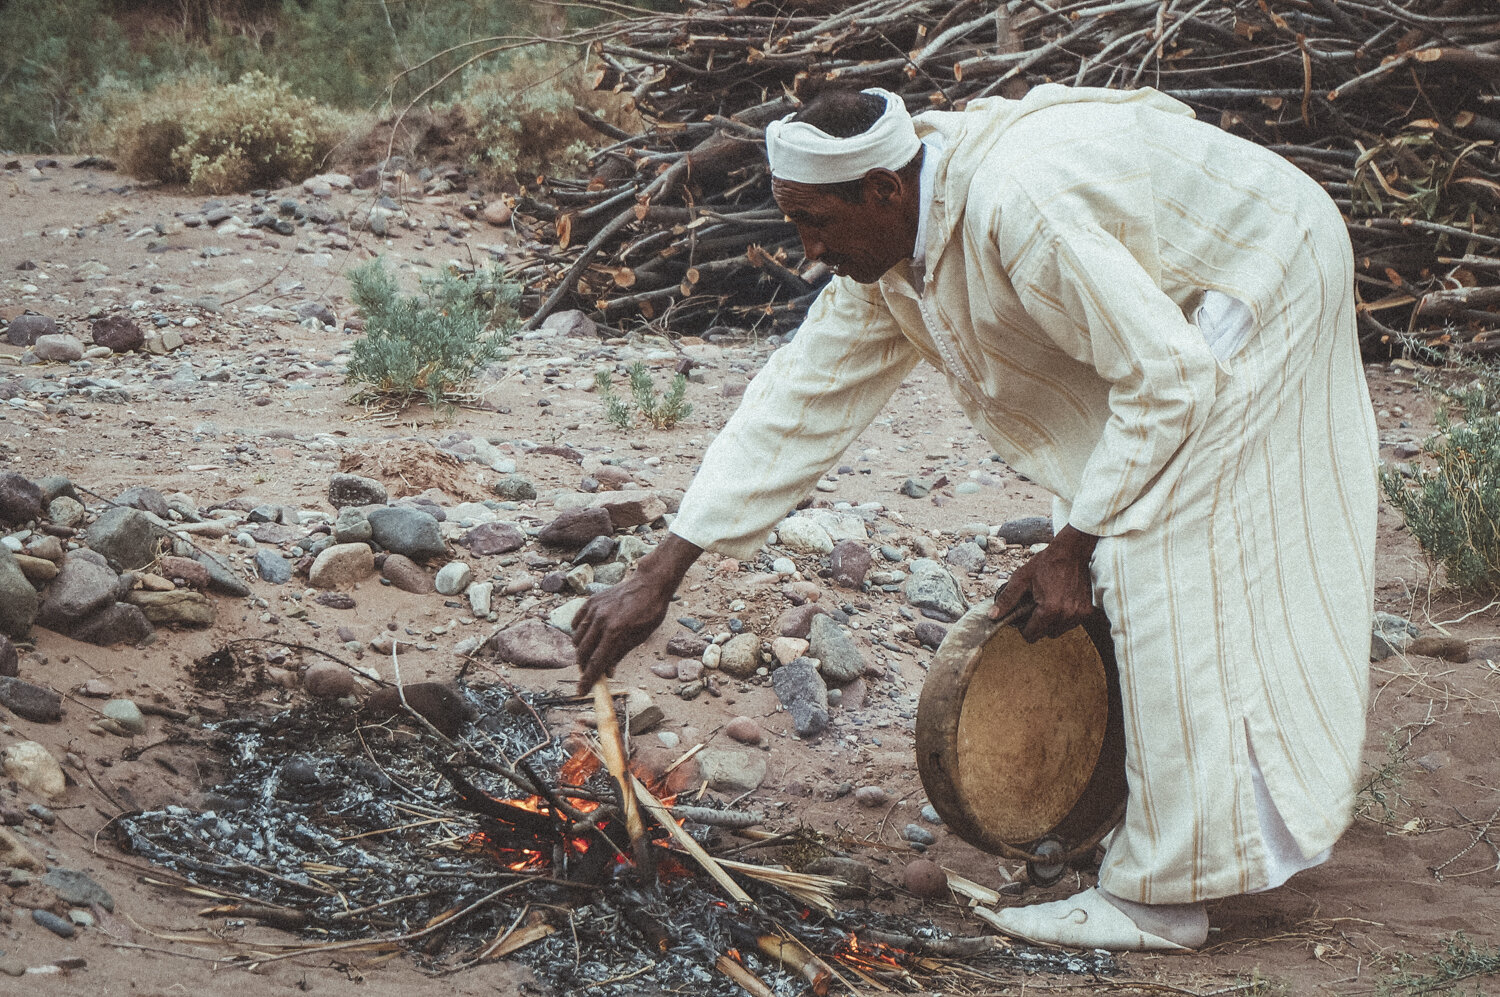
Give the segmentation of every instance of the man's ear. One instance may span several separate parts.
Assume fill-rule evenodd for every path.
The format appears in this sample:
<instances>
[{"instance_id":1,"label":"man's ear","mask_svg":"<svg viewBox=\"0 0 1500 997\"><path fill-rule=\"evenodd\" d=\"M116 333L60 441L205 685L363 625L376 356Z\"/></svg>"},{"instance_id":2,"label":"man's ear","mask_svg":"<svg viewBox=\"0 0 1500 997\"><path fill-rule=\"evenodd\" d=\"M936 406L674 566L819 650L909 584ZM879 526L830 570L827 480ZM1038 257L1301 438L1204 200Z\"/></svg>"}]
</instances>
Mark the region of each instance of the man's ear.
<instances>
[{"instance_id":1,"label":"man's ear","mask_svg":"<svg viewBox=\"0 0 1500 997\"><path fill-rule=\"evenodd\" d=\"M898 200L904 191L904 184L899 175L888 169L878 168L868 172L863 179L863 193L866 201L886 203Z\"/></svg>"}]
</instances>

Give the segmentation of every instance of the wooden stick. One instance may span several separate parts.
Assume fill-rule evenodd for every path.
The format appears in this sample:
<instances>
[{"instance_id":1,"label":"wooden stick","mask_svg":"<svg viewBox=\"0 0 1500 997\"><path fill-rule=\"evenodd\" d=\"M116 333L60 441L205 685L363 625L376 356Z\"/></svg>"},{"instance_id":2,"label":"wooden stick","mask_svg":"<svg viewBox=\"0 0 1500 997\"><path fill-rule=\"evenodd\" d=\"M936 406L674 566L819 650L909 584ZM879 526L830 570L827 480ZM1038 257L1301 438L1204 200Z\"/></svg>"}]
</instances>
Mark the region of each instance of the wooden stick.
<instances>
[{"instance_id":1,"label":"wooden stick","mask_svg":"<svg viewBox=\"0 0 1500 997\"><path fill-rule=\"evenodd\" d=\"M731 979L754 997L774 997L774 992L757 976L732 956L725 954L718 957L714 967Z\"/></svg>"},{"instance_id":2,"label":"wooden stick","mask_svg":"<svg viewBox=\"0 0 1500 997\"><path fill-rule=\"evenodd\" d=\"M654 875L654 867L638 806L637 797L633 787L641 785L628 771L622 736L607 679L601 678L592 686L601 748L607 768L620 787L621 799L627 830L638 867L644 876Z\"/></svg>"},{"instance_id":3,"label":"wooden stick","mask_svg":"<svg viewBox=\"0 0 1500 997\"><path fill-rule=\"evenodd\" d=\"M631 783L642 807L660 823L680 846L700 864L719 884L733 900L754 907L755 901L740 887L720 864L677 824L667 807L660 802L638 778L630 774Z\"/></svg>"}]
</instances>

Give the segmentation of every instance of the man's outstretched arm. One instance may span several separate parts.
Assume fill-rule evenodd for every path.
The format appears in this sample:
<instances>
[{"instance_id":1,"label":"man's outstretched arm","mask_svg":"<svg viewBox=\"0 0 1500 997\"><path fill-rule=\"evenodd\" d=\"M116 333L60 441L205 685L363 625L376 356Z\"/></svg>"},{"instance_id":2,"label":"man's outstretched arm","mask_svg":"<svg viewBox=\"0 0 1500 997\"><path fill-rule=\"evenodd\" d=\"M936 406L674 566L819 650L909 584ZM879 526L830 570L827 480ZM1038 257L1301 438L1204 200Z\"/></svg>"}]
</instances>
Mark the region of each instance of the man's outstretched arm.
<instances>
[{"instance_id":1,"label":"man's outstretched arm","mask_svg":"<svg viewBox=\"0 0 1500 997\"><path fill-rule=\"evenodd\" d=\"M573 638L581 674L579 691L584 694L603 676L610 674L625 655L648 638L664 620L670 601L688 570L704 549L669 532L656 549L639 560L630 576L620 583L591 597L585 604L574 625Z\"/></svg>"}]
</instances>

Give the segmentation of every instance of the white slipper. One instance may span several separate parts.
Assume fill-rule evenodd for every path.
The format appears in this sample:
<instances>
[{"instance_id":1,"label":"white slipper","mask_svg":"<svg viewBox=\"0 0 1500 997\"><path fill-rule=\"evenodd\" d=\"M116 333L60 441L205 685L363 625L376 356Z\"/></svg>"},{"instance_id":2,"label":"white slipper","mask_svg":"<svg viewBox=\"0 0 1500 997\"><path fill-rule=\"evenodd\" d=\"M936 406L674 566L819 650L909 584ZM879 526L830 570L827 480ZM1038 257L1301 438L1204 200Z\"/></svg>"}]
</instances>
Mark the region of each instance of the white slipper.
<instances>
[{"instance_id":1,"label":"white slipper","mask_svg":"<svg viewBox=\"0 0 1500 997\"><path fill-rule=\"evenodd\" d=\"M1192 951L1189 948L1143 930L1125 913L1093 888L1064 900L1022 907L1005 908L992 913L985 910L985 919L1005 934L1028 942L1084 949L1102 949L1110 951Z\"/></svg>"}]
</instances>

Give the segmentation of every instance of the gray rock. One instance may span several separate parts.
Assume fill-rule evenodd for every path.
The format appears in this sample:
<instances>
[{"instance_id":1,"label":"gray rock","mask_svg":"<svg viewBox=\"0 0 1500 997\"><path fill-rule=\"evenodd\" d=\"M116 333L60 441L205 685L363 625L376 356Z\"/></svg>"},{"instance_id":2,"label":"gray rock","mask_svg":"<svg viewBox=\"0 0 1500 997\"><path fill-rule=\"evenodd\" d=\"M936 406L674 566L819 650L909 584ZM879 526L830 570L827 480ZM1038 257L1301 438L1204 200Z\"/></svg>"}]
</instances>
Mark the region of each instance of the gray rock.
<instances>
[{"instance_id":1,"label":"gray rock","mask_svg":"<svg viewBox=\"0 0 1500 997\"><path fill-rule=\"evenodd\" d=\"M53 889L61 900L71 906L89 908L96 904L106 911L114 912L114 901L110 893L82 871L59 867L50 870L43 878L43 884Z\"/></svg>"},{"instance_id":2,"label":"gray rock","mask_svg":"<svg viewBox=\"0 0 1500 997\"><path fill-rule=\"evenodd\" d=\"M0 524L19 526L42 517L44 505L41 488L19 473L3 471L0 475Z\"/></svg>"},{"instance_id":3,"label":"gray rock","mask_svg":"<svg viewBox=\"0 0 1500 997\"><path fill-rule=\"evenodd\" d=\"M292 578L292 565L280 554L271 550L259 549L254 555L254 562L257 574L263 581L278 585L284 584Z\"/></svg>"},{"instance_id":4,"label":"gray rock","mask_svg":"<svg viewBox=\"0 0 1500 997\"><path fill-rule=\"evenodd\" d=\"M36 484L41 490L43 503L47 504L60 497L66 497L76 500L80 499L69 478L58 475L50 475L37 480Z\"/></svg>"},{"instance_id":5,"label":"gray rock","mask_svg":"<svg viewBox=\"0 0 1500 997\"><path fill-rule=\"evenodd\" d=\"M826 529L812 518L801 516L792 516L780 522L776 528L778 542L791 550L808 554L829 554L834 548L834 544Z\"/></svg>"},{"instance_id":6,"label":"gray rock","mask_svg":"<svg viewBox=\"0 0 1500 997\"><path fill-rule=\"evenodd\" d=\"M73 627L70 635L75 639L100 646L109 646L121 644L137 645L143 642L154 632L154 628L139 607L121 602L115 602L104 607Z\"/></svg>"},{"instance_id":7,"label":"gray rock","mask_svg":"<svg viewBox=\"0 0 1500 997\"><path fill-rule=\"evenodd\" d=\"M66 920L47 910L40 908L34 908L31 912L32 920L38 925L65 939L73 937L77 932L77 928Z\"/></svg>"},{"instance_id":8,"label":"gray rock","mask_svg":"<svg viewBox=\"0 0 1500 997\"><path fill-rule=\"evenodd\" d=\"M534 484L524 477L517 475L510 475L496 481L491 487L492 491L501 499L505 501L531 501L537 499L537 492Z\"/></svg>"},{"instance_id":9,"label":"gray rock","mask_svg":"<svg viewBox=\"0 0 1500 997\"><path fill-rule=\"evenodd\" d=\"M946 569L939 563L927 558L921 558L911 563L911 575L904 584L904 591L909 604L934 618L950 623L959 619L967 609L967 604L957 583Z\"/></svg>"},{"instance_id":10,"label":"gray rock","mask_svg":"<svg viewBox=\"0 0 1500 997\"><path fill-rule=\"evenodd\" d=\"M468 547L470 553L476 556L491 556L513 552L523 547L526 541L526 535L513 524L496 522L482 524L467 532L458 542Z\"/></svg>"},{"instance_id":11,"label":"gray rock","mask_svg":"<svg viewBox=\"0 0 1500 997\"><path fill-rule=\"evenodd\" d=\"M826 682L809 658L800 658L772 672L773 686L781 704L791 714L796 732L800 737L814 737L827 729L829 720Z\"/></svg>"},{"instance_id":12,"label":"gray rock","mask_svg":"<svg viewBox=\"0 0 1500 997\"><path fill-rule=\"evenodd\" d=\"M179 589L168 592L133 591L128 594L127 601L139 607L148 620L157 625L205 627L214 624L216 611L214 602L203 594L191 590Z\"/></svg>"},{"instance_id":13,"label":"gray rock","mask_svg":"<svg viewBox=\"0 0 1500 997\"><path fill-rule=\"evenodd\" d=\"M26 682L18 678L6 677L0 679L0 704L19 717L32 722L50 724L60 722L62 715L60 695L47 688Z\"/></svg>"},{"instance_id":14,"label":"gray rock","mask_svg":"<svg viewBox=\"0 0 1500 997\"><path fill-rule=\"evenodd\" d=\"M39 598L35 589L26 578L14 556L7 548L0 546L0 634L17 639L23 638L28 634L38 612Z\"/></svg>"},{"instance_id":15,"label":"gray rock","mask_svg":"<svg viewBox=\"0 0 1500 997\"><path fill-rule=\"evenodd\" d=\"M879 786L867 785L856 789L853 795L856 802L861 806L872 809L886 805L890 798L886 790Z\"/></svg>"},{"instance_id":16,"label":"gray rock","mask_svg":"<svg viewBox=\"0 0 1500 997\"><path fill-rule=\"evenodd\" d=\"M983 568L986 562L986 551L973 541L966 541L957 544L950 548L944 558L947 563L961 570L968 572L975 572Z\"/></svg>"},{"instance_id":17,"label":"gray rock","mask_svg":"<svg viewBox=\"0 0 1500 997\"><path fill-rule=\"evenodd\" d=\"M148 566L156 557L156 528L144 513L135 508L108 508L86 531L89 547L102 555L121 570L135 570Z\"/></svg>"},{"instance_id":18,"label":"gray rock","mask_svg":"<svg viewBox=\"0 0 1500 997\"><path fill-rule=\"evenodd\" d=\"M941 624L928 620L923 620L916 623L914 629L916 638L923 646L934 649L938 648L947 635L947 628Z\"/></svg>"},{"instance_id":19,"label":"gray rock","mask_svg":"<svg viewBox=\"0 0 1500 997\"><path fill-rule=\"evenodd\" d=\"M417 560L449 556L443 540L438 520L429 513L409 507L387 507L373 510L368 515L374 542L385 550Z\"/></svg>"},{"instance_id":20,"label":"gray rock","mask_svg":"<svg viewBox=\"0 0 1500 997\"><path fill-rule=\"evenodd\" d=\"M143 734L146 729L145 719L140 709L131 699L114 699L104 704L100 711L104 716L116 722L122 729L131 734Z\"/></svg>"},{"instance_id":21,"label":"gray rock","mask_svg":"<svg viewBox=\"0 0 1500 997\"><path fill-rule=\"evenodd\" d=\"M14 645L4 634L0 634L0 677L13 677L17 675L19 670L19 661L18 654Z\"/></svg>"},{"instance_id":22,"label":"gray rock","mask_svg":"<svg viewBox=\"0 0 1500 997\"><path fill-rule=\"evenodd\" d=\"M731 677L743 679L751 677L761 665L760 656L760 638L752 633L743 633L733 637L723 645L719 665L720 670Z\"/></svg>"},{"instance_id":23,"label":"gray rock","mask_svg":"<svg viewBox=\"0 0 1500 997\"><path fill-rule=\"evenodd\" d=\"M32 348L36 357L44 361L67 363L82 359L85 351L84 345L78 338L66 333L58 333L38 337Z\"/></svg>"},{"instance_id":24,"label":"gray rock","mask_svg":"<svg viewBox=\"0 0 1500 997\"><path fill-rule=\"evenodd\" d=\"M853 540L843 540L836 544L830 556L830 567L834 583L847 588L856 589L861 587L872 563L872 558L866 545Z\"/></svg>"},{"instance_id":25,"label":"gray rock","mask_svg":"<svg viewBox=\"0 0 1500 997\"><path fill-rule=\"evenodd\" d=\"M141 349L145 343L145 336L139 326L126 314L115 314L98 319L93 322L91 328L93 342L97 345L104 346L119 354Z\"/></svg>"},{"instance_id":26,"label":"gray rock","mask_svg":"<svg viewBox=\"0 0 1500 997\"><path fill-rule=\"evenodd\" d=\"M329 505L341 509L348 506L386 505L389 495L384 485L376 480L358 475L339 473L331 477L328 492Z\"/></svg>"},{"instance_id":27,"label":"gray rock","mask_svg":"<svg viewBox=\"0 0 1500 997\"><path fill-rule=\"evenodd\" d=\"M594 584L609 586L616 584L623 580L628 567L624 563L613 562L600 565L594 570Z\"/></svg>"},{"instance_id":28,"label":"gray rock","mask_svg":"<svg viewBox=\"0 0 1500 997\"><path fill-rule=\"evenodd\" d=\"M575 309L553 312L543 323L540 328L566 338L589 339L598 338L599 334L597 325L585 312Z\"/></svg>"},{"instance_id":29,"label":"gray rock","mask_svg":"<svg viewBox=\"0 0 1500 997\"><path fill-rule=\"evenodd\" d=\"M332 535L336 543L369 543L373 536L372 528L364 512L357 506L346 506L340 510L332 530Z\"/></svg>"},{"instance_id":30,"label":"gray rock","mask_svg":"<svg viewBox=\"0 0 1500 997\"><path fill-rule=\"evenodd\" d=\"M572 637L574 623L578 615L587 601L587 597L581 596L563 603L548 614L547 623L551 626Z\"/></svg>"},{"instance_id":31,"label":"gray rock","mask_svg":"<svg viewBox=\"0 0 1500 997\"><path fill-rule=\"evenodd\" d=\"M701 778L707 781L710 789L720 792L736 795L753 791L761 785L767 773L768 761L764 752L754 750L709 748L702 751L696 756Z\"/></svg>"},{"instance_id":32,"label":"gray rock","mask_svg":"<svg viewBox=\"0 0 1500 997\"><path fill-rule=\"evenodd\" d=\"M613 525L609 512L603 508L567 509L539 532L538 540L549 546L572 550L580 549L596 537L612 535Z\"/></svg>"},{"instance_id":33,"label":"gray rock","mask_svg":"<svg viewBox=\"0 0 1500 997\"><path fill-rule=\"evenodd\" d=\"M705 639L689 631L683 630L673 636L668 642L665 649L666 653L675 657L700 658L707 647L709 642Z\"/></svg>"},{"instance_id":34,"label":"gray rock","mask_svg":"<svg viewBox=\"0 0 1500 997\"><path fill-rule=\"evenodd\" d=\"M913 498L924 498L931 492L932 482L927 479L910 478L905 480L899 489L900 494Z\"/></svg>"},{"instance_id":35,"label":"gray rock","mask_svg":"<svg viewBox=\"0 0 1500 997\"><path fill-rule=\"evenodd\" d=\"M381 567L381 575L398 589L415 594L432 594L435 590L433 579L425 570L403 555L389 554Z\"/></svg>"},{"instance_id":36,"label":"gray rock","mask_svg":"<svg viewBox=\"0 0 1500 997\"><path fill-rule=\"evenodd\" d=\"M1031 516L1010 520L1000 526L998 536L1007 543L1028 546L1038 543L1049 543L1053 537L1052 521L1050 517L1042 516Z\"/></svg>"},{"instance_id":37,"label":"gray rock","mask_svg":"<svg viewBox=\"0 0 1500 997\"><path fill-rule=\"evenodd\" d=\"M820 671L828 683L835 685L844 685L860 677L865 670L865 662L856 643L848 633L828 616L819 615L813 618L809 636L810 645L807 655L820 661Z\"/></svg>"},{"instance_id":38,"label":"gray rock","mask_svg":"<svg viewBox=\"0 0 1500 997\"><path fill-rule=\"evenodd\" d=\"M528 619L496 633L485 644L496 656L499 661L526 668L549 669L567 668L576 664L576 654L571 640L567 634L537 619Z\"/></svg>"},{"instance_id":39,"label":"gray rock","mask_svg":"<svg viewBox=\"0 0 1500 997\"><path fill-rule=\"evenodd\" d=\"M454 596L464 591L472 580L473 576L472 569L462 561L455 561L449 563L439 570L434 580L434 585L438 593L445 596Z\"/></svg>"},{"instance_id":40,"label":"gray rock","mask_svg":"<svg viewBox=\"0 0 1500 997\"><path fill-rule=\"evenodd\" d=\"M82 524L87 516L86 507L79 501L69 496L63 495L53 499L48 503L46 515L49 521L55 524L71 528L75 528Z\"/></svg>"},{"instance_id":41,"label":"gray rock","mask_svg":"<svg viewBox=\"0 0 1500 997\"><path fill-rule=\"evenodd\" d=\"M208 578L207 586L208 590L235 597L244 597L250 595L250 588L242 578L226 563L216 556L207 552L195 552L194 560L206 570Z\"/></svg>"},{"instance_id":42,"label":"gray rock","mask_svg":"<svg viewBox=\"0 0 1500 997\"><path fill-rule=\"evenodd\" d=\"M581 564L598 565L609 561L614 555L616 544L613 538L609 536L598 536L586 544L573 560L573 564L577 565Z\"/></svg>"},{"instance_id":43,"label":"gray rock","mask_svg":"<svg viewBox=\"0 0 1500 997\"><path fill-rule=\"evenodd\" d=\"M1382 612L1375 612L1372 626L1372 637L1370 658L1371 662L1380 661L1405 651L1420 634L1420 629L1409 621L1394 614Z\"/></svg>"},{"instance_id":44,"label":"gray rock","mask_svg":"<svg viewBox=\"0 0 1500 997\"><path fill-rule=\"evenodd\" d=\"M97 612L114 603L119 595L122 585L119 575L103 563L97 552L76 550L66 554L57 576L47 588L36 617L36 623L62 633L71 633L73 628Z\"/></svg>"},{"instance_id":45,"label":"gray rock","mask_svg":"<svg viewBox=\"0 0 1500 997\"><path fill-rule=\"evenodd\" d=\"M122 491L113 501L115 505L138 509L148 512L164 520L170 517L170 508L164 495L158 490L145 486L133 486Z\"/></svg>"},{"instance_id":46,"label":"gray rock","mask_svg":"<svg viewBox=\"0 0 1500 997\"><path fill-rule=\"evenodd\" d=\"M936 825L942 825L944 822L936 809L932 804L928 803L923 805L920 811L920 814L923 820Z\"/></svg>"},{"instance_id":47,"label":"gray rock","mask_svg":"<svg viewBox=\"0 0 1500 997\"><path fill-rule=\"evenodd\" d=\"M936 836L930 831L914 823L909 823L903 828L902 837L913 844L925 847L935 844Z\"/></svg>"},{"instance_id":48,"label":"gray rock","mask_svg":"<svg viewBox=\"0 0 1500 997\"><path fill-rule=\"evenodd\" d=\"M7 327L7 338L10 345L17 346L30 346L36 343L41 337L56 334L58 326L52 317L27 313L11 319Z\"/></svg>"}]
</instances>

